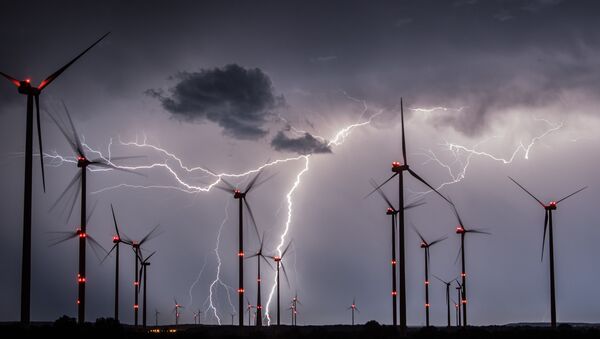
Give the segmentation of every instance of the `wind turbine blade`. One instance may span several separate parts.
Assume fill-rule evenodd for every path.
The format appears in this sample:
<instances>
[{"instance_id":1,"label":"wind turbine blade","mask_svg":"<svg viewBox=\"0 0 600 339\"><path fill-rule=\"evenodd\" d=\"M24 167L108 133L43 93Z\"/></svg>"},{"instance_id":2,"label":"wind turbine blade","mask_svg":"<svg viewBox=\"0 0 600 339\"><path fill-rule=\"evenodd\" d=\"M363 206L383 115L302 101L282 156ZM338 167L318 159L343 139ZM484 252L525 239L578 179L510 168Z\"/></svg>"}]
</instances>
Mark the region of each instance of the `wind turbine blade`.
<instances>
[{"instance_id":1,"label":"wind turbine blade","mask_svg":"<svg viewBox=\"0 0 600 339\"><path fill-rule=\"evenodd\" d=\"M66 130L56 118L50 113L46 111L48 115L58 128L59 130L63 135L75 153L78 153L77 146L75 142L72 138L73 137L69 135Z\"/></svg>"},{"instance_id":2,"label":"wind turbine blade","mask_svg":"<svg viewBox=\"0 0 600 339\"><path fill-rule=\"evenodd\" d=\"M50 210L53 210L64 197L67 193L79 180L81 176L81 171L78 171L77 173L72 179L61 194L60 195L55 202L51 207Z\"/></svg>"},{"instance_id":3,"label":"wind turbine blade","mask_svg":"<svg viewBox=\"0 0 600 339\"><path fill-rule=\"evenodd\" d=\"M39 95L34 96L35 100L36 110L37 123L38 143L39 145L40 159L41 170L43 187L44 192L46 191L45 178L44 158L43 147L41 127L40 112L39 99Z\"/></svg>"},{"instance_id":4,"label":"wind turbine blade","mask_svg":"<svg viewBox=\"0 0 600 339\"><path fill-rule=\"evenodd\" d=\"M157 224L147 235L140 240L139 244L140 246L147 241L155 237L156 235L155 231L156 232L160 225L161 224Z\"/></svg>"},{"instance_id":5,"label":"wind turbine blade","mask_svg":"<svg viewBox=\"0 0 600 339\"><path fill-rule=\"evenodd\" d=\"M422 178L415 172L409 168L408 171L412 176L424 184L441 197L449 203L451 203L449 199L447 198L434 188Z\"/></svg>"},{"instance_id":6,"label":"wind turbine blade","mask_svg":"<svg viewBox=\"0 0 600 339\"><path fill-rule=\"evenodd\" d=\"M109 159L112 163L114 160L127 160L132 159L147 158L147 156L143 155L137 155L133 156L125 156L109 157L111 158Z\"/></svg>"},{"instance_id":7,"label":"wind turbine blade","mask_svg":"<svg viewBox=\"0 0 600 339\"><path fill-rule=\"evenodd\" d=\"M50 247L52 247L59 244L74 238L78 236L79 235L75 232L52 232L55 234L63 234L63 236L58 238L53 239L49 246Z\"/></svg>"},{"instance_id":8,"label":"wind turbine blade","mask_svg":"<svg viewBox=\"0 0 600 339\"><path fill-rule=\"evenodd\" d=\"M290 247L292 243L292 241L290 241L282 253L281 258L283 258L290 248Z\"/></svg>"},{"instance_id":9,"label":"wind turbine blade","mask_svg":"<svg viewBox=\"0 0 600 339\"><path fill-rule=\"evenodd\" d=\"M419 237L423 243L425 243L427 246L428 244L427 242L422 235L417 229L414 225L414 224L411 223L412 228Z\"/></svg>"},{"instance_id":10,"label":"wind turbine blade","mask_svg":"<svg viewBox=\"0 0 600 339\"><path fill-rule=\"evenodd\" d=\"M393 175L386 180L381 184L379 186L375 187L375 189L369 192L364 198L366 198L373 194L375 192L383 186L397 175L398 175L398 173L394 173Z\"/></svg>"},{"instance_id":11,"label":"wind turbine blade","mask_svg":"<svg viewBox=\"0 0 600 339\"><path fill-rule=\"evenodd\" d=\"M545 212L545 216L543 234L542 250L541 257L541 261L543 261L544 251L546 234L547 230L549 215L549 211L546 210Z\"/></svg>"},{"instance_id":12,"label":"wind turbine blade","mask_svg":"<svg viewBox=\"0 0 600 339\"><path fill-rule=\"evenodd\" d=\"M430 247L434 245L447 239L447 236L443 236L445 237L442 237L434 241L429 244Z\"/></svg>"},{"instance_id":13,"label":"wind turbine blade","mask_svg":"<svg viewBox=\"0 0 600 339\"><path fill-rule=\"evenodd\" d=\"M583 187L576 191L562 198L556 202L557 204L576 194L586 189L587 187L588 189L588 186L584 186L586 187Z\"/></svg>"},{"instance_id":14,"label":"wind turbine blade","mask_svg":"<svg viewBox=\"0 0 600 339\"><path fill-rule=\"evenodd\" d=\"M422 200L418 200L404 206L404 210L406 210L421 206L426 204L426 202Z\"/></svg>"},{"instance_id":15,"label":"wind turbine blade","mask_svg":"<svg viewBox=\"0 0 600 339\"><path fill-rule=\"evenodd\" d=\"M257 180L263 172L263 170L262 169L257 172L257 173L251 180L248 184L244 192L245 193L249 192L253 187Z\"/></svg>"},{"instance_id":16,"label":"wind turbine blade","mask_svg":"<svg viewBox=\"0 0 600 339\"><path fill-rule=\"evenodd\" d=\"M117 244L114 244L110 250L101 261L101 264L105 261L116 248L118 246L118 242Z\"/></svg>"},{"instance_id":17,"label":"wind turbine blade","mask_svg":"<svg viewBox=\"0 0 600 339\"><path fill-rule=\"evenodd\" d=\"M461 227L464 229L464 223L463 223L461 218L458 212L458 210L454 204L455 203L450 202L453 209L453 211Z\"/></svg>"},{"instance_id":18,"label":"wind turbine blade","mask_svg":"<svg viewBox=\"0 0 600 339\"><path fill-rule=\"evenodd\" d=\"M375 189L384 200L387 203L388 207L395 211L397 211L396 210L392 204L389 199L381 189L374 179L371 178L370 181L371 186Z\"/></svg>"},{"instance_id":19,"label":"wind turbine blade","mask_svg":"<svg viewBox=\"0 0 600 339\"><path fill-rule=\"evenodd\" d=\"M112 169L115 170L129 173L134 174L145 177L146 175L144 174L131 169L128 169L116 166L117 165L110 164L106 162L97 160L95 160L90 162L90 165L93 166Z\"/></svg>"},{"instance_id":20,"label":"wind turbine blade","mask_svg":"<svg viewBox=\"0 0 600 339\"><path fill-rule=\"evenodd\" d=\"M65 65L53 73L40 83L38 87L39 91L43 89L47 86L59 76L68 68L81 57L111 33L108 32L102 36L91 45Z\"/></svg>"},{"instance_id":21,"label":"wind turbine blade","mask_svg":"<svg viewBox=\"0 0 600 339\"><path fill-rule=\"evenodd\" d=\"M69 111L64 101L62 103L65 110L65 113L68 119L73 135L77 149L77 152L79 156L85 156L85 152L84 152L82 144L77 131L74 124L69 112Z\"/></svg>"},{"instance_id":22,"label":"wind turbine blade","mask_svg":"<svg viewBox=\"0 0 600 339\"><path fill-rule=\"evenodd\" d=\"M460 247L455 259L454 264L456 264L458 262L460 255L462 251L462 246Z\"/></svg>"},{"instance_id":23,"label":"wind turbine blade","mask_svg":"<svg viewBox=\"0 0 600 339\"><path fill-rule=\"evenodd\" d=\"M288 287L289 288L291 287L289 279L284 265L282 261L280 263L282 270L284 276Z\"/></svg>"},{"instance_id":24,"label":"wind turbine blade","mask_svg":"<svg viewBox=\"0 0 600 339\"><path fill-rule=\"evenodd\" d=\"M520 184L514 179L512 177L508 176L508 178L512 181L524 191L534 199L543 207L545 207L544 203L536 197L523 186Z\"/></svg>"},{"instance_id":25,"label":"wind turbine blade","mask_svg":"<svg viewBox=\"0 0 600 339\"><path fill-rule=\"evenodd\" d=\"M85 238L90 242L88 242L98 261L101 261L103 256L98 252L101 252L105 254L108 253L93 237L88 234Z\"/></svg>"},{"instance_id":26,"label":"wind turbine blade","mask_svg":"<svg viewBox=\"0 0 600 339\"><path fill-rule=\"evenodd\" d=\"M94 213L95 210L98 204L98 203L97 199L93 204L92 207L87 214L86 220L86 224L90 225L89 224L89 222Z\"/></svg>"},{"instance_id":27,"label":"wind turbine blade","mask_svg":"<svg viewBox=\"0 0 600 339\"><path fill-rule=\"evenodd\" d=\"M243 196L243 201L246 206L246 208L250 217L252 223L254 227L254 229L258 239L260 239L260 235L256 222L254 215L250 206L246 198L244 197Z\"/></svg>"},{"instance_id":28,"label":"wind turbine blade","mask_svg":"<svg viewBox=\"0 0 600 339\"><path fill-rule=\"evenodd\" d=\"M1 75L13 83L15 86L20 87L20 81L16 79L11 76L6 74L7 73L0 72L0 76Z\"/></svg>"},{"instance_id":29,"label":"wind turbine blade","mask_svg":"<svg viewBox=\"0 0 600 339\"><path fill-rule=\"evenodd\" d=\"M401 122L402 142L402 152L404 164L405 166L407 163L406 147L405 136L404 120L403 107L403 98L401 98Z\"/></svg>"},{"instance_id":30,"label":"wind turbine blade","mask_svg":"<svg viewBox=\"0 0 600 339\"><path fill-rule=\"evenodd\" d=\"M253 258L260 255L258 254L260 253L256 253L252 254L248 256L244 256L244 260L247 260Z\"/></svg>"},{"instance_id":31,"label":"wind turbine blade","mask_svg":"<svg viewBox=\"0 0 600 339\"><path fill-rule=\"evenodd\" d=\"M263 259L269 266L272 270L275 270L275 268L271 263L271 262L266 259L268 258L262 255L259 257L263 258Z\"/></svg>"},{"instance_id":32,"label":"wind turbine blade","mask_svg":"<svg viewBox=\"0 0 600 339\"><path fill-rule=\"evenodd\" d=\"M434 274L432 274L434 277L435 278L439 281L445 284L447 284L449 283L445 281L440 278Z\"/></svg>"},{"instance_id":33,"label":"wind turbine blade","mask_svg":"<svg viewBox=\"0 0 600 339\"><path fill-rule=\"evenodd\" d=\"M254 189L258 188L259 187L265 183L269 181L273 178L278 175L278 171L277 173L275 173L266 178L261 181L260 181L255 184L254 185Z\"/></svg>"},{"instance_id":34,"label":"wind turbine blade","mask_svg":"<svg viewBox=\"0 0 600 339\"><path fill-rule=\"evenodd\" d=\"M480 234L491 235L491 233L482 229L468 229L470 230L465 230L465 232L470 233Z\"/></svg>"},{"instance_id":35,"label":"wind turbine blade","mask_svg":"<svg viewBox=\"0 0 600 339\"><path fill-rule=\"evenodd\" d=\"M144 262L147 263L148 261L157 251L153 251L151 254L144 259Z\"/></svg>"},{"instance_id":36,"label":"wind turbine blade","mask_svg":"<svg viewBox=\"0 0 600 339\"><path fill-rule=\"evenodd\" d=\"M116 218L114 209L112 203L111 206L111 210L113 219L113 223L115 228L116 233L120 240L121 237L118 228L118 224Z\"/></svg>"}]
</instances>

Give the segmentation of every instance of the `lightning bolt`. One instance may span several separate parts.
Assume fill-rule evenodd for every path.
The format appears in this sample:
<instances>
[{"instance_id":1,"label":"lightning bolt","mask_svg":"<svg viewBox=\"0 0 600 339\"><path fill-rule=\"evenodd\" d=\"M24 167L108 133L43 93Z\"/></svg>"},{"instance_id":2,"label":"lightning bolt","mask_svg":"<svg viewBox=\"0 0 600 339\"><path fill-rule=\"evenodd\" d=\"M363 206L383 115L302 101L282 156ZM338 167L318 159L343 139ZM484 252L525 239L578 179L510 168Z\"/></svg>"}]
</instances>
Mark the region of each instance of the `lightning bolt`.
<instances>
[{"instance_id":1,"label":"lightning bolt","mask_svg":"<svg viewBox=\"0 0 600 339\"><path fill-rule=\"evenodd\" d=\"M430 149L424 153L419 153L427 158L425 164L432 162L445 169L450 177L450 180L439 185L436 189L440 189L446 186L454 184L459 182L465 178L468 169L474 156L487 158L505 165L511 164L521 153L524 160L528 158L535 144L548 135L559 130L564 126L563 122L554 123L542 118L534 118L534 121L539 121L544 123L548 126L542 133L531 138L527 144L520 141L518 145L508 157L503 157L484 151L477 149L483 144L492 139L502 138L498 136L491 137L479 142L472 147L468 147L463 145L446 142L440 146L451 154L454 160L451 162L445 162L438 157L436 153ZM430 192L431 190L422 192L413 192L420 196ZM466 154L463 161L460 154ZM453 169L458 168L458 170Z\"/></svg>"},{"instance_id":2,"label":"lightning bolt","mask_svg":"<svg viewBox=\"0 0 600 339\"><path fill-rule=\"evenodd\" d=\"M229 213L228 212L231 199L227 199L227 202L225 210L225 216L219 228L216 241L216 245L214 249L214 253L217 260L217 270L215 278L212 282L209 287L209 305L206 311L212 311L212 313L216 319L219 325L221 325L221 320L218 314L213 297L213 292L216 284L218 284L226 290L229 304L233 312L235 312L235 307L232 302L230 292L232 288L224 283L221 279L220 275L222 262L219 253L219 249L221 234L223 228L227 221L229 217Z\"/></svg>"},{"instance_id":3,"label":"lightning bolt","mask_svg":"<svg viewBox=\"0 0 600 339\"><path fill-rule=\"evenodd\" d=\"M107 157L101 152L92 148L82 141L82 145L89 151L95 153L115 167L130 170L146 170L158 168L165 169L175 180L178 185L135 185L123 183L103 188L90 193L97 194L112 190L125 188L144 189L164 189L175 190L189 194L194 194L211 191L212 187L218 184L222 177L242 178L266 168L294 161L304 161L304 166L297 175L293 185L286 195L288 213L283 228L277 248L277 252L281 255L282 248L291 229L293 214L293 194L300 185L303 175L308 172L311 155L302 155L274 160L258 167L241 173L215 173L203 167L189 167L177 156L164 148L148 143L146 136L140 142L137 137L134 141L124 141L119 138L119 144L126 147L134 147L153 151L163 156L163 161L146 165L128 166L117 165L110 162L112 138L109 143ZM221 261L219 250L221 232L228 218L227 211L226 216L220 225L214 250L217 261L217 270L215 278L209 287L208 306L206 310L210 310L220 325L221 321L213 298L219 285L226 289L230 306L234 309L229 293L232 288L224 283L220 277ZM362 103L363 109L358 122L347 126L339 130L327 143L328 148L342 145L355 128L362 127L370 124L374 118L381 114L384 110L380 110L364 119L369 109L366 101L353 98L344 93L346 97L355 102ZM64 156L55 153L45 153L44 157L49 159L50 166L58 167L66 163L77 163L77 158ZM198 185L187 182L183 176L198 172L202 177L211 179L211 183ZM270 325L269 308L276 285L275 281L267 301L266 315ZM196 280L192 285L189 292L191 298L191 291L198 282L204 269L204 265ZM114 170L109 168L87 168L91 171L109 171ZM296 133L306 133L304 131L297 129L290 125L290 129ZM324 142L328 140L321 136L315 135L314 137Z\"/></svg>"}]
</instances>

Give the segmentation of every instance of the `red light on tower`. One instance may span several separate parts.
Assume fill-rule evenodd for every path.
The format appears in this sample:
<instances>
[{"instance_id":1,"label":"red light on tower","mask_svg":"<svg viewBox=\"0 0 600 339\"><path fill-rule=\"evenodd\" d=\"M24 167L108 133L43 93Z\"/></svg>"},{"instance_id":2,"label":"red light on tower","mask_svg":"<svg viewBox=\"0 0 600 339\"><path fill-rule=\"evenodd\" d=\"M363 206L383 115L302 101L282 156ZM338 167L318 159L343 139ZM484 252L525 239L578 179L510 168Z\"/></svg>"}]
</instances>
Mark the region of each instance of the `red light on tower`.
<instances>
[{"instance_id":1,"label":"red light on tower","mask_svg":"<svg viewBox=\"0 0 600 339\"><path fill-rule=\"evenodd\" d=\"M277 262L281 261L281 257L280 256L276 256L275 255L274 260Z\"/></svg>"},{"instance_id":2,"label":"red light on tower","mask_svg":"<svg viewBox=\"0 0 600 339\"><path fill-rule=\"evenodd\" d=\"M139 305L138 304L134 304L133 308L134 306L134 309L138 309L139 307Z\"/></svg>"},{"instance_id":3,"label":"red light on tower","mask_svg":"<svg viewBox=\"0 0 600 339\"><path fill-rule=\"evenodd\" d=\"M401 166L400 162L395 162L397 161L393 162L392 163L392 167L395 168L399 167Z\"/></svg>"},{"instance_id":4,"label":"red light on tower","mask_svg":"<svg viewBox=\"0 0 600 339\"><path fill-rule=\"evenodd\" d=\"M238 289L238 293L241 293L239 294L244 293L244 289L243 288L239 288L241 289Z\"/></svg>"},{"instance_id":5,"label":"red light on tower","mask_svg":"<svg viewBox=\"0 0 600 339\"><path fill-rule=\"evenodd\" d=\"M239 257L243 257L244 256L244 252L239 252L238 255Z\"/></svg>"},{"instance_id":6,"label":"red light on tower","mask_svg":"<svg viewBox=\"0 0 600 339\"><path fill-rule=\"evenodd\" d=\"M396 260L392 260L391 263L392 265L396 265L397 261L396 263Z\"/></svg>"},{"instance_id":7,"label":"red light on tower","mask_svg":"<svg viewBox=\"0 0 600 339\"><path fill-rule=\"evenodd\" d=\"M467 300L466 299L462 299L464 300L461 300L462 305L463 304L467 304Z\"/></svg>"},{"instance_id":8,"label":"red light on tower","mask_svg":"<svg viewBox=\"0 0 600 339\"><path fill-rule=\"evenodd\" d=\"M29 84L31 80L28 78L24 81Z\"/></svg>"},{"instance_id":9,"label":"red light on tower","mask_svg":"<svg viewBox=\"0 0 600 339\"><path fill-rule=\"evenodd\" d=\"M427 303L426 305L425 303L425 307L428 308L430 307L430 304Z\"/></svg>"},{"instance_id":10,"label":"red light on tower","mask_svg":"<svg viewBox=\"0 0 600 339\"><path fill-rule=\"evenodd\" d=\"M113 235L113 243L118 243L120 240L119 236L115 235L114 237Z\"/></svg>"},{"instance_id":11,"label":"red light on tower","mask_svg":"<svg viewBox=\"0 0 600 339\"><path fill-rule=\"evenodd\" d=\"M397 291L392 291L391 295L392 293L392 296L396 296L397 295Z\"/></svg>"},{"instance_id":12,"label":"red light on tower","mask_svg":"<svg viewBox=\"0 0 600 339\"><path fill-rule=\"evenodd\" d=\"M421 242L420 247L422 248L426 248L427 246L428 245L424 242Z\"/></svg>"},{"instance_id":13,"label":"red light on tower","mask_svg":"<svg viewBox=\"0 0 600 339\"><path fill-rule=\"evenodd\" d=\"M456 232L457 234L461 234L465 233L465 231L463 227L459 225L459 226L456 227Z\"/></svg>"}]
</instances>

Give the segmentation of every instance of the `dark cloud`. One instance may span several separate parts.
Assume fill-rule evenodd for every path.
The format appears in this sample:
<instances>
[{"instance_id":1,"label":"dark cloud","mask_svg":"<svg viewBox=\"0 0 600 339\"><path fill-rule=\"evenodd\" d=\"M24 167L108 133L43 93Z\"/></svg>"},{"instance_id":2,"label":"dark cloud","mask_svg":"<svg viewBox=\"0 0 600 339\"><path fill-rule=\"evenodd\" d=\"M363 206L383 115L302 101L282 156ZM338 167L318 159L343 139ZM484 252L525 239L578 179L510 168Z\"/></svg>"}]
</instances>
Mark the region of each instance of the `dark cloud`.
<instances>
[{"instance_id":1,"label":"dark cloud","mask_svg":"<svg viewBox=\"0 0 600 339\"><path fill-rule=\"evenodd\" d=\"M295 138L288 137L283 131L279 131L271 142L271 146L278 151L285 151L294 152L303 155L317 153L332 153L331 148L327 144L327 143L316 138L314 136L307 132L301 137Z\"/></svg>"},{"instance_id":2,"label":"dark cloud","mask_svg":"<svg viewBox=\"0 0 600 339\"><path fill-rule=\"evenodd\" d=\"M260 68L247 69L236 64L231 64L221 68L205 69L194 73L182 72L173 77L179 81L175 86L169 89L169 93L165 94L162 90L150 89L146 93L160 100L164 108L171 113L173 117L188 122L203 122L207 120L214 122L223 128L224 134L240 139L255 140L265 136L268 132L264 127L268 116L276 109L285 103L283 96L276 96L270 78Z\"/></svg>"}]
</instances>

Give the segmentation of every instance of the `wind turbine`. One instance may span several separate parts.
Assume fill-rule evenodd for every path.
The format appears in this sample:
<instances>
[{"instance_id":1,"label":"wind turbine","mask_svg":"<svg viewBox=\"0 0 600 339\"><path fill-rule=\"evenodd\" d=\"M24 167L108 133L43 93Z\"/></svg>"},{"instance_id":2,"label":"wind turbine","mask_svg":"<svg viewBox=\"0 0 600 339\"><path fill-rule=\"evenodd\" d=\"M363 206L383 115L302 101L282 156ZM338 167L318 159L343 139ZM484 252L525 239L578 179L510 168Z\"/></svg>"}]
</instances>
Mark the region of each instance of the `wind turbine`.
<instances>
[{"instance_id":1,"label":"wind turbine","mask_svg":"<svg viewBox=\"0 0 600 339\"><path fill-rule=\"evenodd\" d=\"M460 302L462 306L462 324L465 328L468 325L467 320L467 303L466 280L466 274L465 251L465 238L466 234L485 234L489 235L491 233L479 229L475 229L471 228L467 229L461 219L457 209L455 205L451 203L454 212L459 224L456 228L456 234L459 234L461 243L460 250L459 254L461 255L461 275L462 281L461 285L462 289L462 295L460 299Z\"/></svg>"},{"instance_id":2,"label":"wind turbine","mask_svg":"<svg viewBox=\"0 0 600 339\"><path fill-rule=\"evenodd\" d=\"M448 237L443 237L438 239L431 242L427 242L424 238L422 234L413 226L414 231L415 231L421 240L420 245L421 248L424 249L424 255L425 255L424 259L425 269L424 267L425 275L425 303L426 323L426 327L430 327L430 317L429 310L430 306L429 299L429 273L430 251L430 247L446 239Z\"/></svg>"},{"instance_id":3,"label":"wind turbine","mask_svg":"<svg viewBox=\"0 0 600 339\"><path fill-rule=\"evenodd\" d=\"M455 310L456 326L459 327L461 326L460 319L460 307L459 303L455 302L453 298L452 300L453 304L454 302ZM460 293L459 291L459 295L460 297Z\"/></svg>"},{"instance_id":4,"label":"wind turbine","mask_svg":"<svg viewBox=\"0 0 600 339\"><path fill-rule=\"evenodd\" d=\"M158 327L158 316L160 313L156 308L155 310L155 326Z\"/></svg>"},{"instance_id":5,"label":"wind turbine","mask_svg":"<svg viewBox=\"0 0 600 339\"><path fill-rule=\"evenodd\" d=\"M175 305L173 311L175 314L175 325L177 328L178 324L180 315L179 309L182 308L186 308L178 303L176 299L174 297L174 301Z\"/></svg>"},{"instance_id":6,"label":"wind turbine","mask_svg":"<svg viewBox=\"0 0 600 339\"><path fill-rule=\"evenodd\" d=\"M292 300L293 313L292 314L292 325L296 326L297 324L297 313L298 305L302 305L302 304L298 298L297 293L296 291L296 293Z\"/></svg>"},{"instance_id":7,"label":"wind turbine","mask_svg":"<svg viewBox=\"0 0 600 339\"><path fill-rule=\"evenodd\" d=\"M455 304L457 311L457 326L462 326L461 306L461 301L460 303L462 292L462 285L456 278L455 281L457 285L457 287L455 288L457 292L457 298L458 302L455 303Z\"/></svg>"},{"instance_id":8,"label":"wind turbine","mask_svg":"<svg viewBox=\"0 0 600 339\"><path fill-rule=\"evenodd\" d=\"M256 232L258 233L254 216L246 197L249 192L254 188L259 186L268 180L273 177L273 175L262 181L263 182L256 183L262 173L261 169L250 181L244 190L242 191L238 189L221 177L220 180L226 186L216 185L214 187L233 194L234 199L239 199L239 228L238 233L239 247L238 251L239 271L238 270L239 285L238 292L239 302L238 306L239 308L238 313L243 314L244 291L243 274L243 263L244 259L243 240L243 205L245 204L250 217ZM239 317L239 326L243 326L243 317ZM212 175L219 176L211 171L209 171Z\"/></svg>"},{"instance_id":9,"label":"wind turbine","mask_svg":"<svg viewBox=\"0 0 600 339\"><path fill-rule=\"evenodd\" d=\"M71 231L61 232L51 232L56 235L57 233L58 237L54 239L52 244L49 246L53 246L75 238L79 238L79 243L81 244L82 240L88 240L87 244L89 244L100 262L100 255L97 253L100 251L106 253L106 250L89 234L84 232L81 228L77 228L75 232ZM84 285L86 282L86 276L81 274L81 261L79 263L79 272L77 276L77 280L79 288L79 293L81 290L81 285ZM78 312L81 312L81 299L78 299L77 302L78 308ZM89 214L86 219L86 223L90 219L93 212L94 207ZM79 256L81 260L81 246L79 248ZM82 318L79 319L80 323L84 323L83 322ZM86 242L84 242L85 247Z\"/></svg>"},{"instance_id":10,"label":"wind turbine","mask_svg":"<svg viewBox=\"0 0 600 339\"><path fill-rule=\"evenodd\" d=\"M65 189L53 205L51 209L55 208L58 203L64 198L67 193L71 191L70 201L71 205L67 217L67 221L71 215L76 202L78 183L81 189L81 202L79 247L78 300L78 323L83 324L85 320L85 294L86 272L86 249L85 245L87 236L86 234L87 220L86 216L87 198L87 171L89 166L97 168L118 170L136 174L140 174L133 171L118 167L112 161L135 158L130 156L120 157L112 157L111 159L99 158L92 160L87 158L82 144L66 105L63 103L65 114L68 120L68 126L63 126L55 117L50 114L49 115L64 136L74 152L77 160L77 167L81 169L72 179Z\"/></svg>"},{"instance_id":11,"label":"wind turbine","mask_svg":"<svg viewBox=\"0 0 600 339\"><path fill-rule=\"evenodd\" d=\"M262 312L261 289L261 267L260 269L261 259L262 259L273 269L272 265L267 261L267 257L263 255L264 236L264 232L262 236L263 237L259 237L260 241L260 247L258 251L254 254L246 258L248 259L252 258L257 257L257 289L256 320L256 326L262 326Z\"/></svg>"},{"instance_id":12,"label":"wind turbine","mask_svg":"<svg viewBox=\"0 0 600 339\"><path fill-rule=\"evenodd\" d=\"M443 280L435 275L433 275L436 279L445 285L446 296L447 310L447 327L451 327L451 323L450 298L450 288L452 284L452 279L451 281L447 281Z\"/></svg>"},{"instance_id":13,"label":"wind turbine","mask_svg":"<svg viewBox=\"0 0 600 339\"><path fill-rule=\"evenodd\" d=\"M391 262L392 272L392 293L391 291L393 310L392 309L393 318L393 325L397 326L397 288L396 280L397 276L396 269L397 260L396 262L396 215L400 212L394 206L389 199L384 193L377 183L372 179L369 181L374 188L384 200L387 203L388 207L386 211L386 215L391 215L391 228L392 236L391 234L392 246ZM404 207L404 210L410 209L424 204L424 202L417 201Z\"/></svg>"},{"instance_id":14,"label":"wind turbine","mask_svg":"<svg viewBox=\"0 0 600 339\"><path fill-rule=\"evenodd\" d=\"M28 77L24 80L19 80L1 71L0 75L8 80L17 87L18 93L22 94L27 96L26 117L26 138L25 161L24 192L23 221L22 273L21 282L21 323L25 324L29 324L30 320L30 295L31 273L31 221L32 199L32 173L33 151L33 106L35 100L38 139L43 188L45 193L45 181L42 140L39 100L42 90L63 73L68 68L88 51L106 37L111 32L108 32L101 37L91 45L65 65L53 73L44 80L36 87L31 85L31 81Z\"/></svg>"},{"instance_id":15,"label":"wind turbine","mask_svg":"<svg viewBox=\"0 0 600 339\"><path fill-rule=\"evenodd\" d=\"M347 309L347 310L351 310L352 318L352 325L355 325L355 311L361 312L360 311L356 304L355 298L353 298L353 302L352 303Z\"/></svg>"},{"instance_id":16,"label":"wind turbine","mask_svg":"<svg viewBox=\"0 0 600 339\"><path fill-rule=\"evenodd\" d=\"M235 313L230 313L231 319L231 324L233 327L234 323L234 319Z\"/></svg>"},{"instance_id":17,"label":"wind turbine","mask_svg":"<svg viewBox=\"0 0 600 339\"><path fill-rule=\"evenodd\" d=\"M255 308L255 306L251 304L248 298L246 296L247 305L248 319L248 326L251 326L251 316L252 308Z\"/></svg>"},{"instance_id":18,"label":"wind turbine","mask_svg":"<svg viewBox=\"0 0 600 339\"><path fill-rule=\"evenodd\" d=\"M135 262L134 265L134 273L135 277L134 284L134 326L138 325L139 298L140 284L140 280L141 278L138 269L140 261L139 258L141 258L141 246L146 242L152 239L156 236L156 232L160 225L157 225L149 232L139 241L135 241L128 239L126 239L125 243L131 246L134 253Z\"/></svg>"},{"instance_id":19,"label":"wind turbine","mask_svg":"<svg viewBox=\"0 0 600 339\"><path fill-rule=\"evenodd\" d=\"M119 321L119 267L120 259L119 261L120 253L120 245L121 243L132 246L132 244L129 240L125 240L121 237L117 221L112 203L111 206L111 210L113 219L113 223L115 230L116 234L113 236L112 241L114 245L103 260L104 261L114 250L116 254L115 269L115 295L114 316L115 320Z\"/></svg>"},{"instance_id":20,"label":"wind turbine","mask_svg":"<svg viewBox=\"0 0 600 339\"><path fill-rule=\"evenodd\" d=\"M376 188L380 188L395 177L398 176L399 182L398 186L399 190L399 201L398 206L404 206L404 191L403 174L406 171L413 177L425 185L445 200L450 203L450 201L440 193L432 186L428 183L409 167L407 160L404 125L403 102L401 98L401 122L402 134L401 138L402 144L402 154L404 163L394 162L392 164L392 172L395 173ZM399 240L399 261L400 265L399 269L400 315L400 326L403 332L407 329L406 316L406 282L405 263L406 259L405 252L405 241L404 210L400 208L398 215L398 220L399 230L398 234ZM376 191L374 189L369 195Z\"/></svg>"},{"instance_id":21,"label":"wind turbine","mask_svg":"<svg viewBox=\"0 0 600 339\"><path fill-rule=\"evenodd\" d=\"M568 195L556 201L551 201L548 205L544 204L541 200L536 197L514 179L510 177L508 178L512 181L534 199L543 207L545 211L544 230L542 242L542 253L541 258L543 262L544 247L546 240L546 232L548 232L549 255L550 275L550 286L551 308L551 326L555 328L557 323L556 314L555 282L554 261L554 252L552 215L552 211L556 210L559 203L572 196L582 191L587 188L587 186L583 187Z\"/></svg>"},{"instance_id":22,"label":"wind turbine","mask_svg":"<svg viewBox=\"0 0 600 339\"><path fill-rule=\"evenodd\" d=\"M140 256L137 258L140 262L141 267L139 272L140 280L144 279L143 280L143 306L142 321L144 329L147 325L146 318L147 312L146 314L147 306L147 268L150 264L149 259L157 252L155 251L145 258L142 257L142 253L140 251Z\"/></svg>"},{"instance_id":23,"label":"wind turbine","mask_svg":"<svg viewBox=\"0 0 600 339\"><path fill-rule=\"evenodd\" d=\"M201 314L203 313L200 309L196 312L194 312L194 323L198 325L201 325Z\"/></svg>"},{"instance_id":24,"label":"wind turbine","mask_svg":"<svg viewBox=\"0 0 600 339\"><path fill-rule=\"evenodd\" d=\"M281 308L280 301L280 266L283 271L288 286L290 285L288 277L284 266L282 260L285 255L288 251L292 242L290 241L283 251L281 255L268 256L275 261L276 265L276 273L277 295L277 325L280 326L280 312Z\"/></svg>"}]
</instances>

